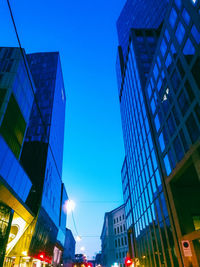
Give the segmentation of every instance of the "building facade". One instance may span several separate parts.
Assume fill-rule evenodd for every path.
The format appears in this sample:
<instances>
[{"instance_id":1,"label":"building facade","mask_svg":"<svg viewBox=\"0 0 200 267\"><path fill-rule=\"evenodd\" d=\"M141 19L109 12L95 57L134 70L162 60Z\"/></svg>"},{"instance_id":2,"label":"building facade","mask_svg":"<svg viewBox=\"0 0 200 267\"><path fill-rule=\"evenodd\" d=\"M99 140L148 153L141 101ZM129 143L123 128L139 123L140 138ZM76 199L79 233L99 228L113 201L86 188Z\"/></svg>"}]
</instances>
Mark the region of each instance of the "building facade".
<instances>
[{"instance_id":1,"label":"building facade","mask_svg":"<svg viewBox=\"0 0 200 267\"><path fill-rule=\"evenodd\" d=\"M200 194L199 171L199 150L200 112L199 105L200 97L199 93L200 83L198 75L199 67L200 20L199 1L188 0L184 1L176 0L164 3L160 24L152 24L150 28L140 24L140 28L136 27L134 23L128 25L125 32L122 26L120 30L128 35L128 43L124 50L122 42L118 49L117 68L118 86L125 150L126 155L122 170L122 181L128 232L131 256L141 265L150 266L200 266L199 249L199 198ZM121 14L126 13L126 6L128 2L136 5L136 1L128 1ZM133 9L128 16L137 17ZM151 17L151 9L143 12ZM122 21L117 25L125 25ZM124 20L122 14L119 20ZM144 20L149 20L147 15Z\"/></svg>"},{"instance_id":2,"label":"building facade","mask_svg":"<svg viewBox=\"0 0 200 267\"><path fill-rule=\"evenodd\" d=\"M65 249L62 256L62 260L64 267L72 267L73 263L73 259L75 258L75 246L76 242L72 233L70 229L66 228L65 243L64 248L65 246Z\"/></svg>"},{"instance_id":3,"label":"building facade","mask_svg":"<svg viewBox=\"0 0 200 267\"><path fill-rule=\"evenodd\" d=\"M26 201L32 185L31 181L20 162L19 161L22 150L32 106L33 100L33 93L35 89L31 85L30 81L27 76L27 72L23 58L25 52L20 50L19 48L8 48L4 47L0 49L0 266L3 266L4 257L9 254L20 238L27 227L32 223L34 216L26 204Z\"/></svg>"},{"instance_id":4,"label":"building facade","mask_svg":"<svg viewBox=\"0 0 200 267\"><path fill-rule=\"evenodd\" d=\"M120 267L120 266L124 266L125 257L127 256L128 248L128 241L127 236L126 223L124 205L123 205L119 207L110 212L105 213L104 222L101 237L101 248L102 246L101 262L102 266L109 267L116 265Z\"/></svg>"},{"instance_id":5,"label":"building facade","mask_svg":"<svg viewBox=\"0 0 200 267\"><path fill-rule=\"evenodd\" d=\"M65 249L66 225L66 215L63 208L68 198L62 179L62 165L64 134L65 112L65 93L61 67L59 53L39 53L28 55L19 48L0 48L0 145L1 149L0 154L0 266L40 266L45 263L57 266L61 263L61 259Z\"/></svg>"},{"instance_id":6,"label":"building facade","mask_svg":"<svg viewBox=\"0 0 200 267\"><path fill-rule=\"evenodd\" d=\"M27 200L27 204L30 208L37 216L37 220L34 226L34 234L31 240L29 250L29 256L36 257L46 257L47 261L51 261L55 266L60 263L62 253L64 248L66 229L66 215L62 208L68 197L62 180L62 164L64 136L65 110L65 106L66 100L59 53L53 52L51 53L42 53L28 54L27 58L29 66L34 82L36 89L35 97L24 144L21 157L21 161L33 184Z\"/></svg>"}]
</instances>

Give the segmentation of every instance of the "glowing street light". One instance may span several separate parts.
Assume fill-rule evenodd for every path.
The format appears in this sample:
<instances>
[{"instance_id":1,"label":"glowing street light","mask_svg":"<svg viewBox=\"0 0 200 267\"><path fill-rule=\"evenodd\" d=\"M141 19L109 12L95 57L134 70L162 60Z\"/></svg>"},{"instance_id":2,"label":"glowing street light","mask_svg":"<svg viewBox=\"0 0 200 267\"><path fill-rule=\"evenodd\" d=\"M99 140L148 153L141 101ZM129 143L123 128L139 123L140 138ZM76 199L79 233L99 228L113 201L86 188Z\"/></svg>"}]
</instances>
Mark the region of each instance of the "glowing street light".
<instances>
[{"instance_id":1,"label":"glowing street light","mask_svg":"<svg viewBox=\"0 0 200 267\"><path fill-rule=\"evenodd\" d=\"M85 251L85 247L83 245L80 249L81 251Z\"/></svg>"},{"instance_id":2,"label":"glowing street light","mask_svg":"<svg viewBox=\"0 0 200 267\"><path fill-rule=\"evenodd\" d=\"M63 208L64 212L69 214L70 213L73 211L74 211L76 205L74 201L72 200L69 200L65 201L65 202L63 206Z\"/></svg>"},{"instance_id":3,"label":"glowing street light","mask_svg":"<svg viewBox=\"0 0 200 267\"><path fill-rule=\"evenodd\" d=\"M79 236L77 236L76 239L77 242L79 242L83 239Z\"/></svg>"}]
</instances>

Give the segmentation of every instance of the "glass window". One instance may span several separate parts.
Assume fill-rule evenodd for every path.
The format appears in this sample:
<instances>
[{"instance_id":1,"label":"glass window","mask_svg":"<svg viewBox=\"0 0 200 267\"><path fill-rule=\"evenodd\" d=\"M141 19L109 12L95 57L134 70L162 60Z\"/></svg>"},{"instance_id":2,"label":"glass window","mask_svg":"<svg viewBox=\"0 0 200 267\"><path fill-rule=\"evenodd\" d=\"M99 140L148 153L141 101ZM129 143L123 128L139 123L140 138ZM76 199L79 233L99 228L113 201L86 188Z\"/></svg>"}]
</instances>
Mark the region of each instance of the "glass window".
<instances>
[{"instance_id":1,"label":"glass window","mask_svg":"<svg viewBox=\"0 0 200 267\"><path fill-rule=\"evenodd\" d=\"M175 130L175 125L173 119L172 114L170 114L167 120L167 123L170 135L172 136L174 134Z\"/></svg>"},{"instance_id":2,"label":"glass window","mask_svg":"<svg viewBox=\"0 0 200 267\"><path fill-rule=\"evenodd\" d=\"M164 158L165 169L166 171L167 176L169 176L171 172L171 168L168 156L168 154L166 154Z\"/></svg>"},{"instance_id":3,"label":"glass window","mask_svg":"<svg viewBox=\"0 0 200 267\"><path fill-rule=\"evenodd\" d=\"M193 143L198 139L200 135L199 134L199 129L192 113L187 120L186 123L187 129L192 142Z\"/></svg>"},{"instance_id":4,"label":"glass window","mask_svg":"<svg viewBox=\"0 0 200 267\"><path fill-rule=\"evenodd\" d=\"M153 72L155 80L156 82L158 75L158 67L156 63L153 70Z\"/></svg>"},{"instance_id":5,"label":"glass window","mask_svg":"<svg viewBox=\"0 0 200 267\"><path fill-rule=\"evenodd\" d=\"M194 93L191 87L189 81L188 83L188 79L185 83L185 87L187 91L187 93L191 102L193 101L195 97L194 94Z\"/></svg>"},{"instance_id":6,"label":"glass window","mask_svg":"<svg viewBox=\"0 0 200 267\"><path fill-rule=\"evenodd\" d=\"M178 60L177 63L177 65L179 72L180 73L182 78L184 78L185 75L185 71L184 70L181 62L179 58Z\"/></svg>"},{"instance_id":7,"label":"glass window","mask_svg":"<svg viewBox=\"0 0 200 267\"><path fill-rule=\"evenodd\" d=\"M184 148L185 152L188 150L188 146L184 133L182 129L180 131L180 137Z\"/></svg>"},{"instance_id":8,"label":"glass window","mask_svg":"<svg viewBox=\"0 0 200 267\"><path fill-rule=\"evenodd\" d=\"M159 141L161 152L163 152L165 148L165 144L163 136L163 135L162 131L159 137Z\"/></svg>"},{"instance_id":9,"label":"glass window","mask_svg":"<svg viewBox=\"0 0 200 267\"><path fill-rule=\"evenodd\" d=\"M178 126L180 122L179 118L179 114L175 106L172 108L172 112L177 126Z\"/></svg>"},{"instance_id":10,"label":"glass window","mask_svg":"<svg viewBox=\"0 0 200 267\"><path fill-rule=\"evenodd\" d=\"M154 114L156 109L156 107L155 102L153 97L151 101L151 106L152 114Z\"/></svg>"},{"instance_id":11,"label":"glass window","mask_svg":"<svg viewBox=\"0 0 200 267\"><path fill-rule=\"evenodd\" d=\"M176 50L172 42L170 49L172 54L172 55L176 54Z\"/></svg>"},{"instance_id":12,"label":"glass window","mask_svg":"<svg viewBox=\"0 0 200 267\"><path fill-rule=\"evenodd\" d=\"M157 184L158 188L161 184L161 179L159 171L157 170L155 174Z\"/></svg>"},{"instance_id":13,"label":"glass window","mask_svg":"<svg viewBox=\"0 0 200 267\"><path fill-rule=\"evenodd\" d=\"M180 0L175 0L175 3L178 8L181 9L182 3L182 1Z\"/></svg>"},{"instance_id":14,"label":"glass window","mask_svg":"<svg viewBox=\"0 0 200 267\"><path fill-rule=\"evenodd\" d=\"M151 98L152 92L151 85L149 84L147 88L147 93L148 91L149 100Z\"/></svg>"},{"instance_id":15,"label":"glass window","mask_svg":"<svg viewBox=\"0 0 200 267\"><path fill-rule=\"evenodd\" d=\"M165 32L165 36L168 42L170 41L170 36L168 30L166 28Z\"/></svg>"},{"instance_id":16,"label":"glass window","mask_svg":"<svg viewBox=\"0 0 200 267\"><path fill-rule=\"evenodd\" d=\"M157 56L157 62L159 67L161 67L161 63L160 58L161 57Z\"/></svg>"},{"instance_id":17,"label":"glass window","mask_svg":"<svg viewBox=\"0 0 200 267\"><path fill-rule=\"evenodd\" d=\"M178 161L180 161L183 157L184 154L183 151L180 141L178 137L179 136L177 136L173 143L174 147L174 150Z\"/></svg>"},{"instance_id":18,"label":"glass window","mask_svg":"<svg viewBox=\"0 0 200 267\"><path fill-rule=\"evenodd\" d=\"M180 22L179 22L175 35L177 39L177 40L179 43L180 45L182 43L185 33L185 29L182 23Z\"/></svg>"},{"instance_id":19,"label":"glass window","mask_svg":"<svg viewBox=\"0 0 200 267\"><path fill-rule=\"evenodd\" d=\"M177 18L177 14L174 8L172 8L169 18L169 22L172 28L174 28L176 21Z\"/></svg>"},{"instance_id":20,"label":"glass window","mask_svg":"<svg viewBox=\"0 0 200 267\"><path fill-rule=\"evenodd\" d=\"M172 150L173 149L169 149L168 154L168 156L170 160L172 167L175 168L175 163L174 156Z\"/></svg>"},{"instance_id":21,"label":"glass window","mask_svg":"<svg viewBox=\"0 0 200 267\"><path fill-rule=\"evenodd\" d=\"M163 38L160 49L163 57L164 57L167 49L167 46L165 41Z\"/></svg>"},{"instance_id":22,"label":"glass window","mask_svg":"<svg viewBox=\"0 0 200 267\"><path fill-rule=\"evenodd\" d=\"M180 83L180 79L179 75L175 69L172 75L171 80L174 92L176 93L178 90Z\"/></svg>"},{"instance_id":23,"label":"glass window","mask_svg":"<svg viewBox=\"0 0 200 267\"><path fill-rule=\"evenodd\" d=\"M187 98L184 92L185 91L182 91L179 96L178 99L179 106L181 111L183 115L185 114L189 107L189 103Z\"/></svg>"},{"instance_id":24,"label":"glass window","mask_svg":"<svg viewBox=\"0 0 200 267\"><path fill-rule=\"evenodd\" d=\"M13 94L11 94L5 114L0 128L0 132L6 142L10 148L17 158L18 158L20 153L25 131L26 129L26 123L18 105L18 104Z\"/></svg>"},{"instance_id":25,"label":"glass window","mask_svg":"<svg viewBox=\"0 0 200 267\"><path fill-rule=\"evenodd\" d=\"M191 61L191 57L187 58L187 55L191 55L190 56L195 54L195 49L190 39L188 38L185 45L183 50L183 54L186 56L186 60L189 62Z\"/></svg>"},{"instance_id":26,"label":"glass window","mask_svg":"<svg viewBox=\"0 0 200 267\"><path fill-rule=\"evenodd\" d=\"M165 63L167 70L172 63L172 59L169 53L168 55L165 62Z\"/></svg>"},{"instance_id":27,"label":"glass window","mask_svg":"<svg viewBox=\"0 0 200 267\"><path fill-rule=\"evenodd\" d=\"M153 165L154 169L154 172L157 168L157 161L156 156L154 150L153 150L151 154L152 158Z\"/></svg>"},{"instance_id":28,"label":"glass window","mask_svg":"<svg viewBox=\"0 0 200 267\"><path fill-rule=\"evenodd\" d=\"M160 91L162 84L162 82L161 77L158 81L157 86L157 90Z\"/></svg>"},{"instance_id":29,"label":"glass window","mask_svg":"<svg viewBox=\"0 0 200 267\"><path fill-rule=\"evenodd\" d=\"M184 7L182 14L183 17L185 22L186 22L187 25L189 25L190 21L190 16Z\"/></svg>"},{"instance_id":30,"label":"glass window","mask_svg":"<svg viewBox=\"0 0 200 267\"><path fill-rule=\"evenodd\" d=\"M154 120L155 125L157 132L159 131L160 127L160 122L158 116L158 114L157 114Z\"/></svg>"},{"instance_id":31,"label":"glass window","mask_svg":"<svg viewBox=\"0 0 200 267\"><path fill-rule=\"evenodd\" d=\"M198 45L200 42L200 34L195 25L194 24L191 30L192 35L197 43Z\"/></svg>"}]
</instances>

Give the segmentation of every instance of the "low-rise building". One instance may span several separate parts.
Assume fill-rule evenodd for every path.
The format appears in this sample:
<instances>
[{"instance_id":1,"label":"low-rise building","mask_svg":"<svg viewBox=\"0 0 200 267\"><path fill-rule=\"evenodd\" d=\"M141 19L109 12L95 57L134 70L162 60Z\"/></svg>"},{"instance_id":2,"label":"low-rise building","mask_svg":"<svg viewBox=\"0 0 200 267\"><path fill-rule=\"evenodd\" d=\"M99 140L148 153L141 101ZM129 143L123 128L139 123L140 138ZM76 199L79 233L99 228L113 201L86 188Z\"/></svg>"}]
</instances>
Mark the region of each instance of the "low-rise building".
<instances>
[{"instance_id":1,"label":"low-rise building","mask_svg":"<svg viewBox=\"0 0 200 267\"><path fill-rule=\"evenodd\" d=\"M125 212L124 205L121 205L121 206L115 209L110 212L105 213L104 222L101 237L102 255L101 260L102 258L102 266L107 267L111 267L112 265L119 266L124 266L125 257L126 257L128 251L128 247L127 234L126 225Z\"/></svg>"}]
</instances>

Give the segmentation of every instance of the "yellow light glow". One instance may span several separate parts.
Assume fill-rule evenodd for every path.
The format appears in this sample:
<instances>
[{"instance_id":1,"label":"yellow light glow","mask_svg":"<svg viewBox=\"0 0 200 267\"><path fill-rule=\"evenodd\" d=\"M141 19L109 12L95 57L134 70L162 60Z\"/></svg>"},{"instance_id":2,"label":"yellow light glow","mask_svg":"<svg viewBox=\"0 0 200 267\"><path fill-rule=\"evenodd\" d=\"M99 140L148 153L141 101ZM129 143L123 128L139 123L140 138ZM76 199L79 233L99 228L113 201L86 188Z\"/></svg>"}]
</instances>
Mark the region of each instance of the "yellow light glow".
<instances>
[{"instance_id":1,"label":"yellow light glow","mask_svg":"<svg viewBox=\"0 0 200 267\"><path fill-rule=\"evenodd\" d=\"M27 251L24 251L23 250L22 255L27 256Z\"/></svg>"},{"instance_id":2,"label":"yellow light glow","mask_svg":"<svg viewBox=\"0 0 200 267\"><path fill-rule=\"evenodd\" d=\"M28 225L20 216L15 213L14 214L12 222L11 227L9 238L6 250L6 254L7 256L19 240L25 231L27 229ZM27 255L22 254L25 256Z\"/></svg>"}]
</instances>

